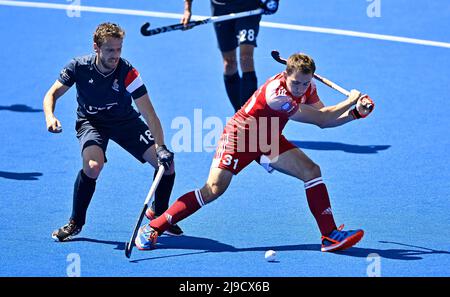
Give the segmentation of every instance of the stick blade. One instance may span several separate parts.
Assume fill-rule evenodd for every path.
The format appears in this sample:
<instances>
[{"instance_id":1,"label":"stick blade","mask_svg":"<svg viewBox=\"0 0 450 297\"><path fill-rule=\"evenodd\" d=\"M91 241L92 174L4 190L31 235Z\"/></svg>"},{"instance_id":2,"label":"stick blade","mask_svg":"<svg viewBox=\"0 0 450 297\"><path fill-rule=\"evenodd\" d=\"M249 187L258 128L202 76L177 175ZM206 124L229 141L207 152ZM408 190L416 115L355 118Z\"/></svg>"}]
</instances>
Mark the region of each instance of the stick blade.
<instances>
[{"instance_id":1,"label":"stick blade","mask_svg":"<svg viewBox=\"0 0 450 297\"><path fill-rule=\"evenodd\" d=\"M142 35L145 36L149 36L150 34L149 30L150 24L151 23L147 22L142 25L140 30Z\"/></svg>"},{"instance_id":2,"label":"stick blade","mask_svg":"<svg viewBox=\"0 0 450 297\"><path fill-rule=\"evenodd\" d=\"M128 242L126 242L125 245L125 256L128 258L130 258L132 250L132 245Z\"/></svg>"},{"instance_id":3,"label":"stick blade","mask_svg":"<svg viewBox=\"0 0 450 297\"><path fill-rule=\"evenodd\" d=\"M272 58L278 62L285 65L286 63L287 65L287 63L286 59L284 59L280 57L280 53L276 50L272 50L271 53Z\"/></svg>"}]
</instances>

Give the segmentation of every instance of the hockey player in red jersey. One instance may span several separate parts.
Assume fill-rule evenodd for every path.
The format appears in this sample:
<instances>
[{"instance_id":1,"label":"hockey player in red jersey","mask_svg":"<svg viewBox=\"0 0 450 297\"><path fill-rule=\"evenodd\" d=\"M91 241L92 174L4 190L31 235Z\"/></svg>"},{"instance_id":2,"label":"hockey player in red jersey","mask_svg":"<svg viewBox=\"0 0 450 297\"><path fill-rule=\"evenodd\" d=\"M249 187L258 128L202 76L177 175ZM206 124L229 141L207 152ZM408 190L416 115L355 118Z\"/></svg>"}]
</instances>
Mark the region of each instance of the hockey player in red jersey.
<instances>
[{"instance_id":1,"label":"hockey player in red jersey","mask_svg":"<svg viewBox=\"0 0 450 297\"><path fill-rule=\"evenodd\" d=\"M191 215L203 206L215 200L225 192L233 177L254 160L263 163L269 171L274 169L303 181L309 207L317 223L322 236L322 252L347 249L360 241L364 234L363 229L343 231L343 225L338 228L335 223L327 189L322 179L320 167L316 164L300 149L283 137L282 131L288 120L316 125L322 128L336 127L357 119L364 118L372 112L373 102L369 97L353 89L345 100L333 106L324 107L317 94L316 87L312 80L315 70L315 64L312 58L304 54L298 53L289 57L285 71L274 76L258 89L246 103L228 122L219 141L206 184L202 188L184 194L159 217L148 224L141 227L135 242L137 247L142 250L153 248L158 236L172 225Z\"/></svg>"}]
</instances>

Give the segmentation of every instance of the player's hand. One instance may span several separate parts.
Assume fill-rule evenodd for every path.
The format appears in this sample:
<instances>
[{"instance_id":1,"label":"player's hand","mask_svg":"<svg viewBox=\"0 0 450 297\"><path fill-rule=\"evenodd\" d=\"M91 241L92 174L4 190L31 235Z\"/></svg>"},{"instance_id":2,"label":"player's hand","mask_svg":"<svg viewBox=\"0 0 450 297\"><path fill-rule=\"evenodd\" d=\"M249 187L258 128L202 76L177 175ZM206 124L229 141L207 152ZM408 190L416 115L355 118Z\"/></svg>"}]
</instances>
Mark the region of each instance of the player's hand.
<instances>
[{"instance_id":1,"label":"player's hand","mask_svg":"<svg viewBox=\"0 0 450 297\"><path fill-rule=\"evenodd\" d=\"M181 20L180 19L180 23L182 23L183 24L185 28L182 30L186 30L190 29L187 25L190 21L192 13L191 12L191 11L186 9L184 12L184 14Z\"/></svg>"},{"instance_id":2,"label":"player's hand","mask_svg":"<svg viewBox=\"0 0 450 297\"><path fill-rule=\"evenodd\" d=\"M62 127L60 122L56 117L52 116L48 117L46 117L46 120L47 130L52 133L58 133L62 132Z\"/></svg>"},{"instance_id":3,"label":"player's hand","mask_svg":"<svg viewBox=\"0 0 450 297\"><path fill-rule=\"evenodd\" d=\"M162 165L164 166L166 170L170 170L169 169L173 161L174 155L173 153L169 151L165 145L161 145L156 148L156 151L158 163L159 166Z\"/></svg>"},{"instance_id":4,"label":"player's hand","mask_svg":"<svg viewBox=\"0 0 450 297\"><path fill-rule=\"evenodd\" d=\"M362 95L358 100L356 104L356 106L351 112L352 116L356 119L363 118L367 117L373 110L375 105L372 99L367 95Z\"/></svg>"},{"instance_id":5,"label":"player's hand","mask_svg":"<svg viewBox=\"0 0 450 297\"><path fill-rule=\"evenodd\" d=\"M355 105L360 97L361 97L361 92L357 90L353 89L352 89L349 94L347 100L349 100L351 104L351 105Z\"/></svg>"},{"instance_id":6,"label":"player's hand","mask_svg":"<svg viewBox=\"0 0 450 297\"><path fill-rule=\"evenodd\" d=\"M264 14L268 15L273 14L278 10L279 0L259 0L260 2L260 7L264 10Z\"/></svg>"}]
</instances>

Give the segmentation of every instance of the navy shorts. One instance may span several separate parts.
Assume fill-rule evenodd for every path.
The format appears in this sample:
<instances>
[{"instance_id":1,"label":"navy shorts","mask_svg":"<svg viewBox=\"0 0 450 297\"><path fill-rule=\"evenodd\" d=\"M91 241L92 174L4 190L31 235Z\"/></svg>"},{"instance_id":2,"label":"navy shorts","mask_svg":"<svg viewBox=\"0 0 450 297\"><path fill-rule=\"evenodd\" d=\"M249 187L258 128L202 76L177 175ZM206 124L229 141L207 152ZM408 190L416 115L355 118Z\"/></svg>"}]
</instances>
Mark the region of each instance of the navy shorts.
<instances>
[{"instance_id":1,"label":"navy shorts","mask_svg":"<svg viewBox=\"0 0 450 297\"><path fill-rule=\"evenodd\" d=\"M249 44L257 47L257 37L259 30L259 24L261 19L261 15L255 15L253 16L245 17L222 22L214 23L214 28L215 30L219 48L223 52L232 51L242 44ZM220 4L222 1L211 1L212 16L217 16L257 9L259 6L258 1L247 0L243 1L237 1Z\"/></svg>"},{"instance_id":2,"label":"navy shorts","mask_svg":"<svg viewBox=\"0 0 450 297\"><path fill-rule=\"evenodd\" d=\"M77 119L76 124L77 137L80 143L81 153L87 147L93 145L97 145L101 147L105 155L105 162L106 160L106 151L108 143L110 139L123 148L141 162L143 163L147 162L143 158L144 152L149 148L154 145L154 139L147 125L139 118L135 118L135 119L119 122L111 126L104 126L93 123L86 119Z\"/></svg>"}]
</instances>

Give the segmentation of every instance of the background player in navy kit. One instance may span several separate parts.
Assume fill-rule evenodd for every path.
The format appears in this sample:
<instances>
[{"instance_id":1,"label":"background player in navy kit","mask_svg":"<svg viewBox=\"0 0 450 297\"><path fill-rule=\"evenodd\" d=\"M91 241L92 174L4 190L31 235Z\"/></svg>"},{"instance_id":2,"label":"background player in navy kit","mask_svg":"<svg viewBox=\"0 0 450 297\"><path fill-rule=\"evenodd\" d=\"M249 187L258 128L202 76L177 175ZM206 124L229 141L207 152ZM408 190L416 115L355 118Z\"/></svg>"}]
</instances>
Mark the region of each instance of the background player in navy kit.
<instances>
[{"instance_id":1,"label":"background player in navy kit","mask_svg":"<svg viewBox=\"0 0 450 297\"><path fill-rule=\"evenodd\" d=\"M227 94L231 103L236 111L247 101L257 88L257 77L255 71L253 53L254 55L254 49L257 45L257 38L259 30L259 23L261 19L261 15L256 15L222 22L214 23L215 30L219 48L222 54L224 69L224 81ZM217 16L257 9L268 0L211 0L211 8L213 16ZM185 0L184 9L184 15L181 22L186 25L190 20L192 12L192 0ZM239 63L242 74L242 78L238 70L237 55L236 48L239 47ZM270 14L275 12L277 8L273 10L265 9L265 14ZM277 4L279 1L271 1Z\"/></svg>"},{"instance_id":2,"label":"background player in navy kit","mask_svg":"<svg viewBox=\"0 0 450 297\"><path fill-rule=\"evenodd\" d=\"M106 150L109 139L114 141L143 163L148 162L156 169L160 163L167 169L156 191L154 205L148 209L146 214L149 220L164 212L167 208L175 177L175 172L173 160L173 153L168 150L164 144L164 136L160 121L152 105L145 86L137 70L127 61L121 57L122 44L125 33L118 25L110 23L103 23L98 26L94 34L94 46L95 54L75 58L64 67L58 79L46 93L43 104L48 132L57 133L62 131L61 124L54 114L56 100L64 94L72 85L76 84L78 105L77 112L76 130L80 145L83 162L83 168L79 172L74 185L72 214L67 224L52 233L52 237L56 240L63 241L68 240L79 233L85 223L87 210L95 189L97 179L106 161ZM182 235L182 230L176 226L166 233L174 235ZM132 99L145 120L146 124L142 120L139 113L132 107Z\"/></svg>"}]
</instances>

